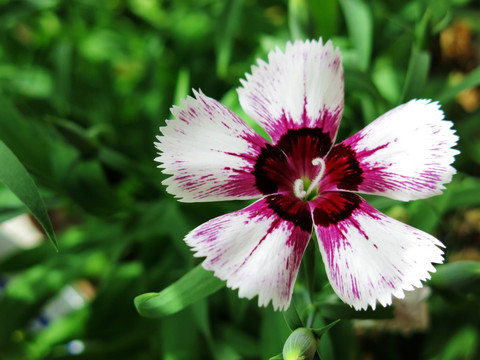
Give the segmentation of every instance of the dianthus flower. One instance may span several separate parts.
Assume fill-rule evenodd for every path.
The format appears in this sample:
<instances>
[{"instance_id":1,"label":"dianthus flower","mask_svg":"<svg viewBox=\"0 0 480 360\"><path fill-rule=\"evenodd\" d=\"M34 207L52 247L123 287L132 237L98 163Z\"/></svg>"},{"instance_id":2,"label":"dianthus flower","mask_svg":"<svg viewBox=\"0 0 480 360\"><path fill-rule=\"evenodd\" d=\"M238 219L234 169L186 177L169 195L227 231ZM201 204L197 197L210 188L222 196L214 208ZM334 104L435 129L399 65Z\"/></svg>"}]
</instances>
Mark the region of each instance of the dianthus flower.
<instances>
[{"instance_id":1,"label":"dianthus flower","mask_svg":"<svg viewBox=\"0 0 480 360\"><path fill-rule=\"evenodd\" d=\"M185 202L201 202L240 199L260 199L241 210L215 218L197 227L186 236L185 240L198 257L205 257L203 266L238 292L240 297L252 298L258 294L258 304L265 307L271 301L275 309L286 309L289 305L302 256L314 230L331 287L342 300L356 309L375 308L377 301L384 306L391 304L392 296L402 298L405 291L420 287L435 269L431 263L443 263L442 243L432 236L389 217L369 205L359 194L373 194L406 201L438 195L456 171L451 165L457 152L453 148L458 139L437 103L426 100L413 100L386 113L357 133L338 144L334 145L344 106L344 87L341 54L330 41L325 44L320 41L287 43L285 53L277 49L268 55L268 63L259 60L238 89L239 100L244 111L268 133L272 141L265 140L225 106L200 92L182 101L182 107L172 107L173 120L168 120L156 145L160 155L156 158L165 174L173 175L164 180L168 192Z\"/></svg>"}]
</instances>

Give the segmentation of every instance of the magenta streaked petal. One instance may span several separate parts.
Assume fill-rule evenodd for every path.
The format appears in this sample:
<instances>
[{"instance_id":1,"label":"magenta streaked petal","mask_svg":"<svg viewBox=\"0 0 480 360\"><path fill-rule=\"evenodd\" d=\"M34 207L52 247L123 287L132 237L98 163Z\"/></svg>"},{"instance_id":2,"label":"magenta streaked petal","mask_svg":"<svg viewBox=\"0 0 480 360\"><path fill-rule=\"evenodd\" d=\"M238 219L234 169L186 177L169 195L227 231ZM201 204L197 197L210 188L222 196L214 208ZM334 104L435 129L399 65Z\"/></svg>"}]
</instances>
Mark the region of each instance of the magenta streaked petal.
<instances>
[{"instance_id":1,"label":"magenta streaked petal","mask_svg":"<svg viewBox=\"0 0 480 360\"><path fill-rule=\"evenodd\" d=\"M443 247L440 241L428 234L388 217L372 207L357 195L350 193L338 193L325 199L320 198L315 206L323 212L333 212L332 216L325 213L323 217L314 217L314 223L322 256L329 280L334 290L343 301L357 309L375 308L377 302L384 306L391 304L392 297L403 298L405 290L412 290L423 286L421 282L430 278L430 272L436 272L432 263L443 263L443 251L438 247ZM342 211L334 210L336 207Z\"/></svg>"},{"instance_id":2,"label":"magenta streaked petal","mask_svg":"<svg viewBox=\"0 0 480 360\"><path fill-rule=\"evenodd\" d=\"M338 144L333 147L326 158L325 161L326 170L320 184L320 191L342 190L357 191L359 186L363 181L363 172L356 155L355 151L343 144Z\"/></svg>"},{"instance_id":3,"label":"magenta streaked petal","mask_svg":"<svg viewBox=\"0 0 480 360\"><path fill-rule=\"evenodd\" d=\"M206 257L203 265L205 269L214 271L216 277L227 281L227 286L233 289L239 289L239 296L250 299L258 295L258 306L267 306L271 301L275 309L285 309L289 306L295 281L303 254L311 235L311 231L305 231L293 223L278 216L266 199L264 198L241 210L215 218L201 225L188 234L185 240L195 253L196 257Z\"/></svg>"},{"instance_id":4,"label":"magenta streaked petal","mask_svg":"<svg viewBox=\"0 0 480 360\"><path fill-rule=\"evenodd\" d=\"M344 87L342 62L339 50L334 48L330 40L324 45L321 40L315 41L288 43L284 53L278 49L269 53L268 63L260 60L257 65L252 67L252 75L246 74L246 80L242 81L243 88L238 89L239 98L244 112L263 127L275 142L290 129L309 128L319 128L330 135L331 143L334 141L343 111L344 103Z\"/></svg>"},{"instance_id":5,"label":"magenta streaked petal","mask_svg":"<svg viewBox=\"0 0 480 360\"><path fill-rule=\"evenodd\" d=\"M361 199L358 195L352 193L335 191L333 192L323 192L313 201L309 203L310 205L314 223L316 226L329 227L345 220L351 217L352 213L360 207Z\"/></svg>"},{"instance_id":6,"label":"magenta streaked petal","mask_svg":"<svg viewBox=\"0 0 480 360\"><path fill-rule=\"evenodd\" d=\"M159 155L155 160L161 163L160 167L164 168L164 173L173 175L163 182L167 187L167 191L185 202L194 202L239 199L249 199L261 196L260 191L256 187L253 172L256 160L265 141L250 128L239 118L219 102L195 91L196 98L189 97L182 102L183 107L175 107L171 109L175 120L167 120L167 125L161 129L163 136L157 137L158 141L155 145L159 151Z\"/></svg>"},{"instance_id":7,"label":"magenta streaked petal","mask_svg":"<svg viewBox=\"0 0 480 360\"><path fill-rule=\"evenodd\" d=\"M324 190L353 190L361 193L376 194L403 201L425 198L440 194L444 184L450 182L455 170L451 165L458 151L451 148L457 144L458 138L451 128L452 122L443 120L444 116L438 105L427 100L413 100L388 112L354 135L332 149L332 153L337 152L343 153L342 157L327 159L327 167L335 169L343 168L342 172L335 172L325 182Z\"/></svg>"}]
</instances>

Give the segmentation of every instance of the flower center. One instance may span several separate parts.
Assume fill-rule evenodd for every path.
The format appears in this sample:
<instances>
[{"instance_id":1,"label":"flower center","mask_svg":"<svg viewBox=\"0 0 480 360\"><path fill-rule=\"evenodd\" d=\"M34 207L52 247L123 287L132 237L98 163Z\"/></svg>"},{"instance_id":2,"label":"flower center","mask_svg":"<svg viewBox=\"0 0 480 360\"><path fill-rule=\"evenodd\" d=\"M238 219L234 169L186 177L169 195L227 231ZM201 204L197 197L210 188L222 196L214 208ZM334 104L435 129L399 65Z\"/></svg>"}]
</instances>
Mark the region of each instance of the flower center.
<instances>
[{"instance_id":1,"label":"flower center","mask_svg":"<svg viewBox=\"0 0 480 360\"><path fill-rule=\"evenodd\" d=\"M294 194L296 197L305 201L311 200L318 195L318 186L324 174L325 170L325 162L321 157L312 159L312 165L319 167L317 174L312 181L308 178L299 178L294 181L293 190Z\"/></svg>"},{"instance_id":2,"label":"flower center","mask_svg":"<svg viewBox=\"0 0 480 360\"><path fill-rule=\"evenodd\" d=\"M316 128L302 128L300 129L292 129L282 136L275 145L266 144L262 149L256 161L253 173L256 186L264 195L277 194L282 194L290 196L300 202L308 200L316 195L319 183L325 171L324 159L332 145L329 133L323 133L322 129Z\"/></svg>"}]
</instances>

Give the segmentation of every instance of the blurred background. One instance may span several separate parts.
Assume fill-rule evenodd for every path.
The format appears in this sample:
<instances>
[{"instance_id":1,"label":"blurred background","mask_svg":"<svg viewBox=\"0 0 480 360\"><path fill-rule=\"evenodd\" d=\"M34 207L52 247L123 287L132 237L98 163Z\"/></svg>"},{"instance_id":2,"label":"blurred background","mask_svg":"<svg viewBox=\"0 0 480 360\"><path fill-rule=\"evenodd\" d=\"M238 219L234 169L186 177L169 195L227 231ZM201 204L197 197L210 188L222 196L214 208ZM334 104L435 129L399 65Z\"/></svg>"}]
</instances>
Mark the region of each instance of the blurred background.
<instances>
[{"instance_id":1,"label":"blurred background","mask_svg":"<svg viewBox=\"0 0 480 360\"><path fill-rule=\"evenodd\" d=\"M411 203L368 197L370 203L387 214L438 237L446 246L446 262L422 290L409 293L405 301L396 301L393 307L357 313L338 301L327 281L316 247L308 248L310 258L316 258L316 295L312 303L305 303L305 279L301 272L293 295L301 319L313 308L317 310L316 327L341 319L319 342L317 359L480 359L480 3L467 0L426 0L422 1L302 0L0 0L0 123L1 157L16 160L18 174L32 177L44 201L57 237L58 253L25 206L30 199L3 160L0 168L0 359L268 359L280 353L290 331L282 313L257 306L257 300L238 299L237 292L225 288L175 314L152 319L139 316L132 300L141 293L161 291L199 263L181 239L194 227L215 216L242 208L247 203L180 204L164 191L162 172L156 168L153 142L166 118L171 118L169 108L196 89L224 103L245 120L235 90L258 57L265 59L269 51L294 39L331 39L341 49L345 71L345 109L338 140L349 136L386 111L415 97L438 100L460 137L455 165L458 172L442 196Z\"/></svg>"}]
</instances>

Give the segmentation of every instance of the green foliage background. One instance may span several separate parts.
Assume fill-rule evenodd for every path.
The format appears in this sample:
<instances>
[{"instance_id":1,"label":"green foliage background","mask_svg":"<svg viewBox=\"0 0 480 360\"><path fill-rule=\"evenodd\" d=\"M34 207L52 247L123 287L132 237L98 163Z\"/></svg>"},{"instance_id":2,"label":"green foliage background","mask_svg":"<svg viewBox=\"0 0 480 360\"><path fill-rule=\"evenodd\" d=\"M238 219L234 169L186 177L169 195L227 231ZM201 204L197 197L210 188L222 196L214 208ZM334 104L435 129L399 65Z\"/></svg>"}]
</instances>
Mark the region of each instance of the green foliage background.
<instances>
[{"instance_id":1,"label":"green foliage background","mask_svg":"<svg viewBox=\"0 0 480 360\"><path fill-rule=\"evenodd\" d=\"M37 189L26 180L19 189L15 179L24 179L22 164L37 184L55 229L59 252L48 242L0 259L2 286L0 293L0 359L267 359L281 352L290 331L282 313L257 307L256 300L238 299L236 292L225 288L172 315L151 319L138 315L133 299L142 293L160 291L199 264L182 240L189 230L215 216L242 208L246 203L180 204L164 191L162 173L156 168L153 142L166 118L170 118L169 108L196 89L223 102L248 122L235 97L239 81L259 57L265 59L268 51L293 39L330 38L342 50L345 72L345 112L338 139L345 138L391 108L414 97L438 100L460 136L456 164L458 173L441 197L408 203L372 197L368 201L381 210L438 237L447 245L446 260L430 283L432 292L428 300L430 325L427 331L406 335L378 330L361 330L355 318L391 318L392 309L354 313L334 297L315 247L309 248L304 267L314 269L316 283L302 273L296 284L295 303L301 323L319 327L341 318L320 340L317 357L324 359L480 359L480 262L480 193L480 110L465 111L456 100L461 91L480 85L480 8L477 2L466 0L385 1L336 0L224 0L0 0L0 181L0 222L31 210L48 232L48 221L41 216L43 204L29 205ZM54 318L39 328L30 325L66 285L88 282L95 292L83 307ZM471 29L474 56L466 66L461 60L447 61L440 53L440 32L460 19ZM79 339L85 347L81 354L70 355L68 343ZM20 169L13 176L6 159ZM460 80L452 81L453 73L463 72ZM316 296L310 300L308 286Z\"/></svg>"}]
</instances>

